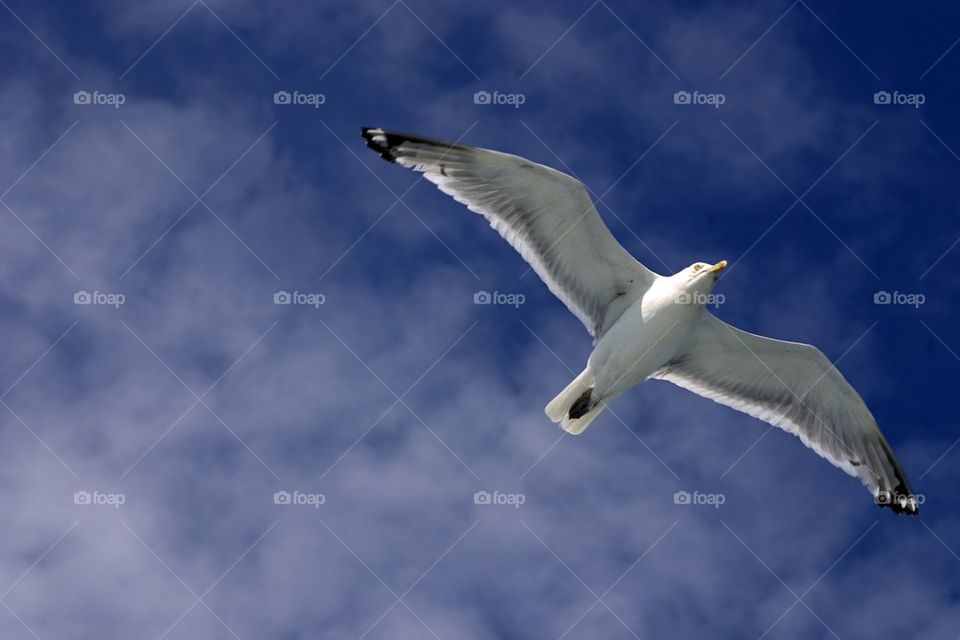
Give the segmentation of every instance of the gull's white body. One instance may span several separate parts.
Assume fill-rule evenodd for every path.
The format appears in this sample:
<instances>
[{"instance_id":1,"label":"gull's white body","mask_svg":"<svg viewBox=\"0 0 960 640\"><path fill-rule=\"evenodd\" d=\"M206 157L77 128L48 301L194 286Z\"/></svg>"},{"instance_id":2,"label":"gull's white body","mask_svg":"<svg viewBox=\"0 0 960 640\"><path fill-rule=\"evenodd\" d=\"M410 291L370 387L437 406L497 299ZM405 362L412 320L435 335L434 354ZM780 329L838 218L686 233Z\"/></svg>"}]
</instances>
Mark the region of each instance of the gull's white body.
<instances>
[{"instance_id":1,"label":"gull's white body","mask_svg":"<svg viewBox=\"0 0 960 640\"><path fill-rule=\"evenodd\" d=\"M443 191L482 216L521 254L551 290L595 337L595 347L584 370L545 407L546 415L570 433L580 434L617 395L648 379L663 379L796 434L805 445L863 483L880 504L900 513L917 514L917 501L896 458L860 396L818 349L809 345L766 338L734 328L711 315L702 304L727 262L694 264L671 276L659 276L637 261L614 238L597 213L584 186L570 176L518 156L379 129L363 129L367 144L385 159L422 173Z\"/></svg>"},{"instance_id":2,"label":"gull's white body","mask_svg":"<svg viewBox=\"0 0 960 640\"><path fill-rule=\"evenodd\" d=\"M676 356L685 344L699 314L703 312L702 306L677 302L684 292L671 278L659 277L642 298L636 302L600 337L588 361L587 368L592 378L595 392L607 401L648 378Z\"/></svg>"},{"instance_id":3,"label":"gull's white body","mask_svg":"<svg viewBox=\"0 0 960 640\"><path fill-rule=\"evenodd\" d=\"M618 317L599 337L584 371L546 407L546 414L573 435L582 433L612 399L636 385L652 377L683 355L705 312L704 306L690 302L704 299L713 287L716 275L691 279L691 268L670 277L655 276L649 284L649 288ZM592 389L591 396L595 405L581 417L568 416L570 405L588 389ZM714 274L725 266L724 262L712 267L701 264L700 273Z\"/></svg>"}]
</instances>

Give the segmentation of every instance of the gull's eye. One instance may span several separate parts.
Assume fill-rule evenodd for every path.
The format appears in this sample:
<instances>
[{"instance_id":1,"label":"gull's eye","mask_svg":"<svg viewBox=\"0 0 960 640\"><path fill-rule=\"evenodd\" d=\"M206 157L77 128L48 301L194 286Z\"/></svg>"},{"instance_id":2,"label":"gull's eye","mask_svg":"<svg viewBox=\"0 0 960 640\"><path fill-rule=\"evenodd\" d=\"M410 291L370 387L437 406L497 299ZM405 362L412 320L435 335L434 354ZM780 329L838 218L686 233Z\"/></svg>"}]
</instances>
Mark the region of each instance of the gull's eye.
<instances>
[{"instance_id":1,"label":"gull's eye","mask_svg":"<svg viewBox=\"0 0 960 640\"><path fill-rule=\"evenodd\" d=\"M695 272L701 270L703 265L697 264L695 265L694 265L693 269Z\"/></svg>"}]
</instances>

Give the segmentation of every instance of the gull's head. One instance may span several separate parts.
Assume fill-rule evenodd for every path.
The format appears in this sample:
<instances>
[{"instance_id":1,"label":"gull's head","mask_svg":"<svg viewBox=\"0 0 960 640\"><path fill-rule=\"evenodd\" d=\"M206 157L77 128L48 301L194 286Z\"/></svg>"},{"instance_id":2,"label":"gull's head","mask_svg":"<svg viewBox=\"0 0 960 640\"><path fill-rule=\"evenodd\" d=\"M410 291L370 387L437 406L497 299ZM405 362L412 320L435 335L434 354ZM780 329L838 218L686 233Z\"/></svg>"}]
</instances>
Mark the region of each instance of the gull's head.
<instances>
[{"instance_id":1,"label":"gull's head","mask_svg":"<svg viewBox=\"0 0 960 640\"><path fill-rule=\"evenodd\" d=\"M698 262L694 263L682 271L678 275L682 275L682 279L690 283L704 281L712 283L716 281L719 277L719 272L725 268L728 264L726 260L722 260L712 265L704 262Z\"/></svg>"},{"instance_id":2,"label":"gull's head","mask_svg":"<svg viewBox=\"0 0 960 640\"><path fill-rule=\"evenodd\" d=\"M713 264L697 262L675 274L670 279L678 292L677 303L688 304L700 299L711 292L720 273L728 264L725 259Z\"/></svg>"}]
</instances>

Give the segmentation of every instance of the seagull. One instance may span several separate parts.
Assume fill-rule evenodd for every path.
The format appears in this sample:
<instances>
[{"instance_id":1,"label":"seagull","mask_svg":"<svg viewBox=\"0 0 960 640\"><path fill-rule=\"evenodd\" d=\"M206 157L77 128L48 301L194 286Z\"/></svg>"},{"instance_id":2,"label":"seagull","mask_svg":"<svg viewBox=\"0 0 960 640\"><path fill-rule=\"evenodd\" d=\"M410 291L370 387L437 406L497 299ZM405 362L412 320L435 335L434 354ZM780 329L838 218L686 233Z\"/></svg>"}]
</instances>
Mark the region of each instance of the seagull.
<instances>
[{"instance_id":1,"label":"seagull","mask_svg":"<svg viewBox=\"0 0 960 640\"><path fill-rule=\"evenodd\" d=\"M615 239L598 214L583 183L569 175L516 155L377 128L362 128L363 139L386 161L414 170L475 213L479 213L514 248L594 338L594 348L583 371L544 408L547 416L570 434L581 434L614 398L647 379L662 379L797 435L804 444L837 467L860 480L873 495L876 504L902 514L917 515L918 502L901 467L864 401L821 351L812 345L773 339L734 328L708 312L705 303L727 261L695 263L670 276L661 276L641 264Z\"/></svg>"}]
</instances>

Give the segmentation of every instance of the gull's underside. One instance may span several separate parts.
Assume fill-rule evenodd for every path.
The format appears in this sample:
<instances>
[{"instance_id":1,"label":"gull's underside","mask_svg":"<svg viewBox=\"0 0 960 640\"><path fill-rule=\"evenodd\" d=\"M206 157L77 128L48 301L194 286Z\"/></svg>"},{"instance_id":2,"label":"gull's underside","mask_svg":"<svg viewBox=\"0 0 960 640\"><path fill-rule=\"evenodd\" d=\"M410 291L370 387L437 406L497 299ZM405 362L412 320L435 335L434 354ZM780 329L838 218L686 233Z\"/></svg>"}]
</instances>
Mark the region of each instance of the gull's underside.
<instances>
[{"instance_id":1,"label":"gull's underside","mask_svg":"<svg viewBox=\"0 0 960 640\"><path fill-rule=\"evenodd\" d=\"M741 331L712 316L701 304L694 309L663 303L664 291L680 291L679 287L713 287L703 275L723 268L725 261L708 268L700 262L669 278L651 272L624 249L601 220L583 184L561 172L514 155L375 128L361 130L368 146L385 159L421 173L446 193L483 217L518 251L549 288L585 326L598 345L586 370L546 407L547 414L571 433L580 433L621 390L611 388L604 397L601 380L620 379L630 371L607 371L593 361L596 355L630 348L630 340L623 341L623 327L642 322L655 327L646 316L657 312L683 323L682 341L673 335L668 357L640 378L660 378L786 430L828 461L858 479L871 491L877 503L899 513L917 514L918 504L904 473L863 400L824 355L813 346L768 338Z\"/></svg>"}]
</instances>

